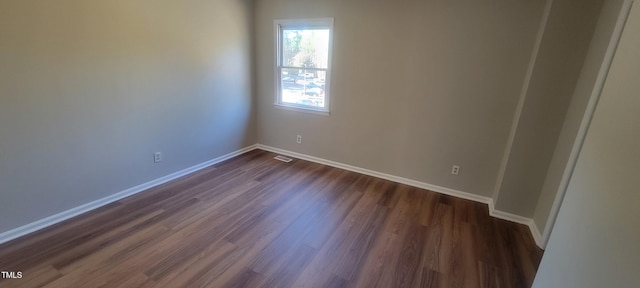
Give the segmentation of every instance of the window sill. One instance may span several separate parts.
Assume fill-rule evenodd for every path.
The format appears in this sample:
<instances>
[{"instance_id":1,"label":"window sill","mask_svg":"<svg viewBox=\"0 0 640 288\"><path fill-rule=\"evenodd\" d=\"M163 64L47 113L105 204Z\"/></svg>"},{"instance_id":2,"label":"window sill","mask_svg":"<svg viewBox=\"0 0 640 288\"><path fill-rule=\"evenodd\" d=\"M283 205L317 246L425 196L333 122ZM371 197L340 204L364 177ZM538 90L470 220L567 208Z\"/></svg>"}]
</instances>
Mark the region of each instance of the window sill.
<instances>
[{"instance_id":1,"label":"window sill","mask_svg":"<svg viewBox=\"0 0 640 288\"><path fill-rule=\"evenodd\" d=\"M285 105L276 103L274 103L274 106L278 109L293 111L301 112L305 113L318 115L325 116L329 116L330 112L329 111L325 111L306 108L294 106Z\"/></svg>"}]
</instances>

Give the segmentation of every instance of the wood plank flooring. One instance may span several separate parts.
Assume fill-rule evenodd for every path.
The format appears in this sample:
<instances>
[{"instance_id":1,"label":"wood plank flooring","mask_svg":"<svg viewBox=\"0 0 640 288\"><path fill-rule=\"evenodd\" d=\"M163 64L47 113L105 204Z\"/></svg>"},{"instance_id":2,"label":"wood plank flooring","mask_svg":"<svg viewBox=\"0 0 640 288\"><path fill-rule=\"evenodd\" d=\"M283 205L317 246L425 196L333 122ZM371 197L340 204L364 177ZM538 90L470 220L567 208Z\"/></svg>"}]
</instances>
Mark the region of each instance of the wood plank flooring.
<instances>
[{"instance_id":1,"label":"wood plank flooring","mask_svg":"<svg viewBox=\"0 0 640 288\"><path fill-rule=\"evenodd\" d=\"M535 244L527 227L490 217L486 205L452 197L368 176L301 160L284 163L273 159L274 153L256 150L163 185L111 204L19 239L0 245L0 271L22 271L22 279L0 279L0 287L332 287L530 287L542 254Z\"/></svg>"}]
</instances>

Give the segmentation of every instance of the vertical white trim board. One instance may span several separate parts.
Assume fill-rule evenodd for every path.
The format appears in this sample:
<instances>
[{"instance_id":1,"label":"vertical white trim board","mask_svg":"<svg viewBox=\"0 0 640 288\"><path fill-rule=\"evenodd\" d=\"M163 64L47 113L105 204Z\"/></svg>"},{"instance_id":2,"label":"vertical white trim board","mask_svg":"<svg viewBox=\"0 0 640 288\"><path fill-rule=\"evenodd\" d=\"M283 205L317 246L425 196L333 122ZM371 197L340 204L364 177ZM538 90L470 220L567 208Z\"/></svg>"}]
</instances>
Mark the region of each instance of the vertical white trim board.
<instances>
[{"instance_id":1,"label":"vertical white trim board","mask_svg":"<svg viewBox=\"0 0 640 288\"><path fill-rule=\"evenodd\" d=\"M342 169L379 178L443 194L465 199L486 204L488 205L490 216L501 219L521 224L528 226L535 241L539 248L543 248L540 233L532 219L525 217L501 211L495 209L494 202L492 198L449 188L406 178L371 170L346 164L304 154L277 148L261 144L257 144L257 149L268 151L283 155Z\"/></svg>"},{"instance_id":2,"label":"vertical white trim board","mask_svg":"<svg viewBox=\"0 0 640 288\"><path fill-rule=\"evenodd\" d=\"M256 149L257 145L255 144L244 148L176 172L127 189L108 196L76 207L59 213L16 228L2 233L0 233L0 244L4 243L17 238L45 228L58 223L79 215L127 197L141 192L168 182L210 166L245 153Z\"/></svg>"},{"instance_id":3,"label":"vertical white trim board","mask_svg":"<svg viewBox=\"0 0 640 288\"><path fill-rule=\"evenodd\" d=\"M553 3L553 0L547 0L539 26L536 38L521 90L518 102L505 148L499 169L496 181L496 185L493 196L494 199L498 199L508 163L509 158L515 138L521 115L523 111L531 79L535 70L535 66L546 28Z\"/></svg>"},{"instance_id":4,"label":"vertical white trim board","mask_svg":"<svg viewBox=\"0 0 640 288\"><path fill-rule=\"evenodd\" d=\"M589 127L594 114L610 68L627 19L634 1L632 0L625 0L622 6L609 43L592 91L575 139L557 191L555 197L553 204L542 234L542 242L546 247L565 194L568 188L570 180Z\"/></svg>"}]
</instances>

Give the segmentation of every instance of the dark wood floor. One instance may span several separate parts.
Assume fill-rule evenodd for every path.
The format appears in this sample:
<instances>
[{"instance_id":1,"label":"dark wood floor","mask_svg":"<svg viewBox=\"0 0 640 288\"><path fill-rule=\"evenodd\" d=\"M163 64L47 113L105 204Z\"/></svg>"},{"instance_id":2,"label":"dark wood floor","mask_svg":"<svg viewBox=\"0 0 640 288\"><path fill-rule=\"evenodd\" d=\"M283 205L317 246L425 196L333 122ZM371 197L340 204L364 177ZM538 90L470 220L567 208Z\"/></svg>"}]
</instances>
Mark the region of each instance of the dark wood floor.
<instances>
[{"instance_id":1,"label":"dark wood floor","mask_svg":"<svg viewBox=\"0 0 640 288\"><path fill-rule=\"evenodd\" d=\"M256 150L161 186L111 204L54 226L0 246L0 271L22 271L23 279L0 279L0 287L530 287L543 252L535 246L527 227L490 217L485 205L351 172L301 160L285 163L272 159L276 154Z\"/></svg>"}]
</instances>

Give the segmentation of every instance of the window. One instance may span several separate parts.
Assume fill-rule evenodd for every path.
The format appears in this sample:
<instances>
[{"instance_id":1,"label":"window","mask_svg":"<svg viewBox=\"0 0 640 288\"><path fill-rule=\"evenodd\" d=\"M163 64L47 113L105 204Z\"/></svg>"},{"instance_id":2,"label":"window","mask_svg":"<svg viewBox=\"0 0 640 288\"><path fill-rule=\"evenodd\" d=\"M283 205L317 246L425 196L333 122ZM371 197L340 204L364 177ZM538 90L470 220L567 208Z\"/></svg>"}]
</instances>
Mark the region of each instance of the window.
<instances>
[{"instance_id":1,"label":"window","mask_svg":"<svg viewBox=\"0 0 640 288\"><path fill-rule=\"evenodd\" d=\"M329 97L332 31L333 27L333 18L323 19L279 20L274 21L276 34L276 105L296 109L329 113Z\"/></svg>"}]
</instances>

